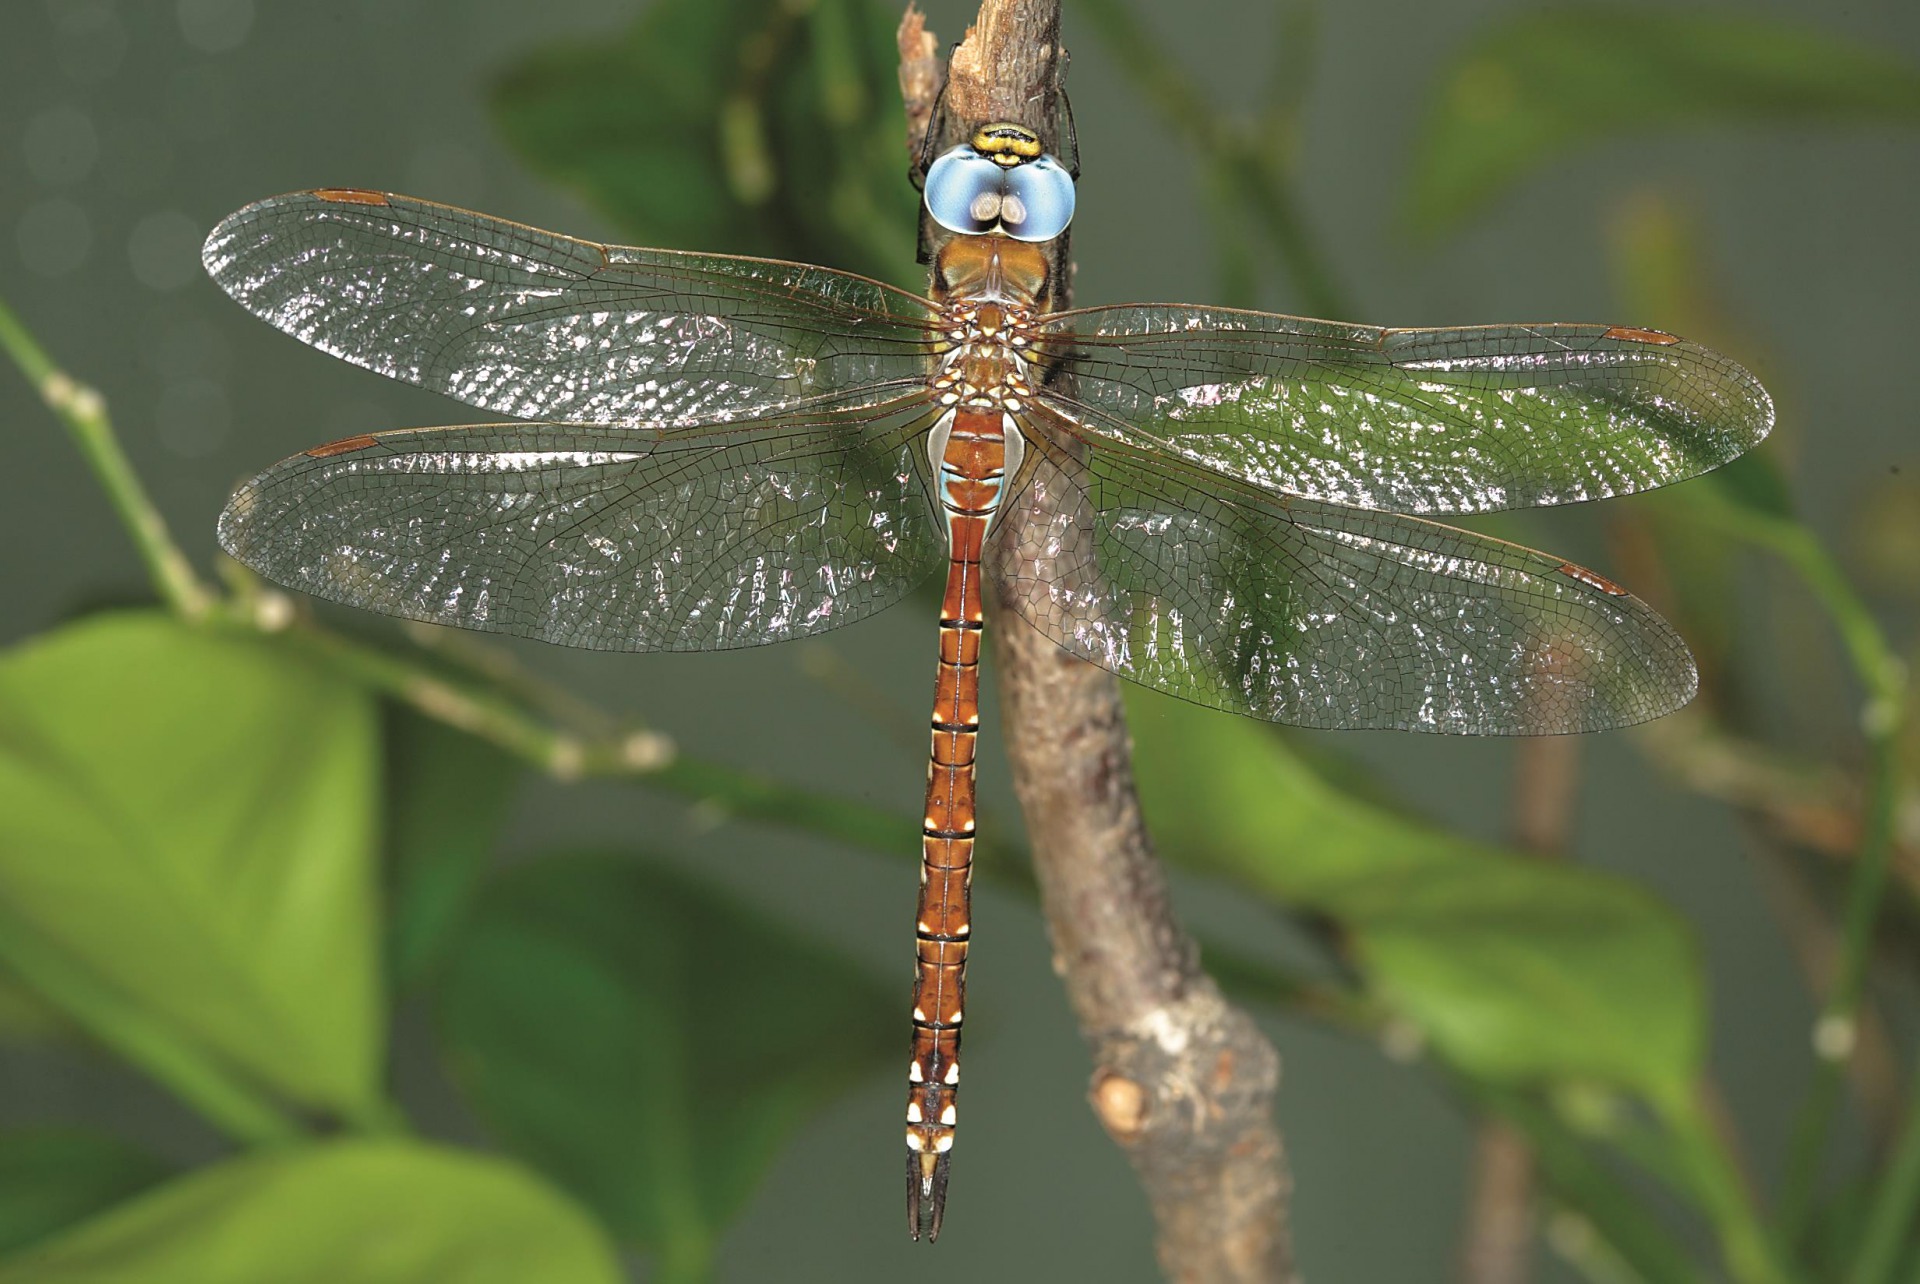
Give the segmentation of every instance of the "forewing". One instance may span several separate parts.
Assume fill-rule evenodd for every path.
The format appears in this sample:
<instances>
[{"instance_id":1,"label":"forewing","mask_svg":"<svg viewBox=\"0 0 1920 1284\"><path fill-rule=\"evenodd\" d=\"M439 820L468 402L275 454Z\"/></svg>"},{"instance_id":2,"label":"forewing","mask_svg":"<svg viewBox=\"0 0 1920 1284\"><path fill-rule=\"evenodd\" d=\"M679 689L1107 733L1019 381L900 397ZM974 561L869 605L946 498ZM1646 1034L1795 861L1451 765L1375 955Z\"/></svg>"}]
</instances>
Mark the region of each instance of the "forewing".
<instances>
[{"instance_id":1,"label":"forewing","mask_svg":"<svg viewBox=\"0 0 1920 1284\"><path fill-rule=\"evenodd\" d=\"M351 438L287 459L238 489L220 518L220 542L232 556L287 587L389 615L606 650L717 650L804 637L862 618L898 600L944 560L925 479L923 402L871 410L818 412L721 428L662 432L550 423L513 423L397 431Z\"/></svg>"},{"instance_id":2,"label":"forewing","mask_svg":"<svg viewBox=\"0 0 1920 1284\"><path fill-rule=\"evenodd\" d=\"M931 311L925 300L865 278L816 267L747 258L603 246L428 202L370 192L322 190L273 198L241 209L213 229L202 254L208 273L237 301L279 329L350 362L500 414L578 422L682 426L778 412L821 396L868 389L877 403L923 380Z\"/></svg>"},{"instance_id":3,"label":"forewing","mask_svg":"<svg viewBox=\"0 0 1920 1284\"><path fill-rule=\"evenodd\" d=\"M1595 325L1492 326L1448 329L1385 329L1205 307L1137 305L1060 313L1044 322L1041 349L1061 359L1071 376L1055 405L1089 432L1166 449L1260 486L1340 504L1414 514L1472 513L1566 503L1636 492L1694 476L1736 458L1766 437L1774 421L1771 399L1749 372L1711 350L1653 331Z\"/></svg>"},{"instance_id":4,"label":"forewing","mask_svg":"<svg viewBox=\"0 0 1920 1284\"><path fill-rule=\"evenodd\" d=\"M1263 492L1184 462L1097 438L1084 444L1029 428L1028 459L987 559L1006 602L1045 635L1074 654L1130 679L1203 705L1280 722L1319 728L1387 728L1473 734L1536 734L1597 730L1653 719L1688 701L1697 686L1691 657L1671 627L1647 606L1593 573L1543 554L1424 520Z\"/></svg>"}]
</instances>

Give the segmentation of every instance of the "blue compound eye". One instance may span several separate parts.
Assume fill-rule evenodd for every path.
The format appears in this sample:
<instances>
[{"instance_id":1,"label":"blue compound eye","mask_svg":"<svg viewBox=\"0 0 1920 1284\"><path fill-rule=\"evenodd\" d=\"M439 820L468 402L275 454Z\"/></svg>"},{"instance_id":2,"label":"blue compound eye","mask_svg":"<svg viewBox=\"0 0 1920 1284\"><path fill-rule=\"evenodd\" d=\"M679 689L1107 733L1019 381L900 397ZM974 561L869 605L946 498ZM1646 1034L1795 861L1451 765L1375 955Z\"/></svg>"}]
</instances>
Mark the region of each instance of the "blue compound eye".
<instances>
[{"instance_id":1,"label":"blue compound eye","mask_svg":"<svg viewBox=\"0 0 1920 1284\"><path fill-rule=\"evenodd\" d=\"M966 235L979 235L992 230L1001 219L1002 193L1007 171L969 146L961 145L942 155L928 169L924 184L924 202L934 220L949 231Z\"/></svg>"},{"instance_id":2,"label":"blue compound eye","mask_svg":"<svg viewBox=\"0 0 1920 1284\"><path fill-rule=\"evenodd\" d=\"M1014 239L1032 242L1046 241L1059 236L1071 221L1076 203L1073 177L1051 156L1042 156L1007 171L999 216L1003 230Z\"/></svg>"}]
</instances>

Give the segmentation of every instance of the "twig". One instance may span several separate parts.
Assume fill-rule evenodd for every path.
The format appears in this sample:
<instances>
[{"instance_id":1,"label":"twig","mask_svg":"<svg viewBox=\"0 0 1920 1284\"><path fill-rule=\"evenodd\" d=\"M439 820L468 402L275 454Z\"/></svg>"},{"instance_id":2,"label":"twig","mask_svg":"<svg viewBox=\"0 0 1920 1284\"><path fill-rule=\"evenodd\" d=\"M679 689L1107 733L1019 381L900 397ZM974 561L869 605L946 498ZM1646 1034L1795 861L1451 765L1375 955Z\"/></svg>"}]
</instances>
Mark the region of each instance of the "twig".
<instances>
[{"instance_id":1,"label":"twig","mask_svg":"<svg viewBox=\"0 0 1920 1284\"><path fill-rule=\"evenodd\" d=\"M1472 1186L1459 1275L1466 1284L1523 1284L1530 1278L1534 1235L1534 1165L1532 1153L1523 1136L1509 1124L1490 1118L1479 1124L1474 1149Z\"/></svg>"},{"instance_id":2,"label":"twig","mask_svg":"<svg viewBox=\"0 0 1920 1284\"><path fill-rule=\"evenodd\" d=\"M1286 1215L1288 1188L1282 1144L1270 1116L1279 1059L1249 1017L1229 1005L1201 967L1197 948L1172 915L1165 880L1142 822L1131 773L1131 748L1115 678L1062 652L998 602L991 624L1009 755L1034 850L1034 864L1059 970L1095 1062L1090 1095L1096 1114L1133 1163L1156 1213L1161 1267L1173 1280L1277 1282L1295 1278ZM993 119L1051 122L1059 86L1058 0L988 0L948 67L947 108L968 124Z\"/></svg>"},{"instance_id":3,"label":"twig","mask_svg":"<svg viewBox=\"0 0 1920 1284\"><path fill-rule=\"evenodd\" d=\"M4 349L59 418L93 469L148 567L153 582L170 606L185 617L197 618L204 614L213 599L169 534L163 518L142 487L108 423L104 399L97 391L77 382L58 369L4 302L0 302L0 349Z\"/></svg>"},{"instance_id":4,"label":"twig","mask_svg":"<svg viewBox=\"0 0 1920 1284\"><path fill-rule=\"evenodd\" d=\"M940 58L938 40L927 28L924 15L910 2L897 32L897 44L900 60L898 73L906 123L906 149L909 162L917 162L945 77L944 61Z\"/></svg>"},{"instance_id":5,"label":"twig","mask_svg":"<svg viewBox=\"0 0 1920 1284\"><path fill-rule=\"evenodd\" d=\"M1682 786L1705 797L1742 809L1782 841L1834 859L1852 862L1860 855L1863 826L1860 785L1847 772L1747 741L1726 731L1705 709L1689 708L1633 729L1636 746ZM1896 817L1891 869L1911 898L1920 903L1920 792L1905 786L1892 801Z\"/></svg>"}]
</instances>

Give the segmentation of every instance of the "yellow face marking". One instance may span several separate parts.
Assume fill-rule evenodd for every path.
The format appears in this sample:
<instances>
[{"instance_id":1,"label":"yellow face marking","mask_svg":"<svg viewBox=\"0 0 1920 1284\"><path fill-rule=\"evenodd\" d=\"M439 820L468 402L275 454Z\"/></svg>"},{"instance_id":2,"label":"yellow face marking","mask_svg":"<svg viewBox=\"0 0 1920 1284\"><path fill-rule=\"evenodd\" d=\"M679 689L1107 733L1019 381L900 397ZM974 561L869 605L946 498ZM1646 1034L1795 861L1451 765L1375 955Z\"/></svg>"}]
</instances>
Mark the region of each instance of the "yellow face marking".
<instances>
[{"instance_id":1,"label":"yellow face marking","mask_svg":"<svg viewBox=\"0 0 1920 1284\"><path fill-rule=\"evenodd\" d=\"M1037 158L1042 154L1041 140L1032 130L1012 122L994 122L981 127L974 135L971 142L976 151L1002 165L1009 168Z\"/></svg>"}]
</instances>

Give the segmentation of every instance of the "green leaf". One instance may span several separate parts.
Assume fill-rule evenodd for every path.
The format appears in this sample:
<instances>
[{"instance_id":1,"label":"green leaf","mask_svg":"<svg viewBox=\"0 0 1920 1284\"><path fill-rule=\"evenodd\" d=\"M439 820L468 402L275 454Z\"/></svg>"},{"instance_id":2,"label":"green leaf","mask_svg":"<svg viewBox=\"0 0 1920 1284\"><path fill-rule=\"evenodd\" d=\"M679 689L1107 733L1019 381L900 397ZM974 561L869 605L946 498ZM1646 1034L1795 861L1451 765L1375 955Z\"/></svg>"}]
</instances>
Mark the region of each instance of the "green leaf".
<instances>
[{"instance_id":1,"label":"green leaf","mask_svg":"<svg viewBox=\"0 0 1920 1284\"><path fill-rule=\"evenodd\" d=\"M221 1163L172 1182L1 1266L0 1284L392 1284L615 1284L623 1278L608 1244L582 1211L517 1165L450 1149L398 1141L353 1141L286 1150Z\"/></svg>"},{"instance_id":2,"label":"green leaf","mask_svg":"<svg viewBox=\"0 0 1920 1284\"><path fill-rule=\"evenodd\" d=\"M96 616L0 655L0 959L93 1034L177 1088L199 1059L312 1107L356 1117L379 1104L384 1018L378 983L374 889L375 727L371 703L357 690L263 642L197 631L155 612Z\"/></svg>"},{"instance_id":3,"label":"green leaf","mask_svg":"<svg viewBox=\"0 0 1920 1284\"><path fill-rule=\"evenodd\" d=\"M515 67L500 80L491 99L495 121L511 146L535 170L579 192L633 237L655 245L798 259L907 282L914 274L915 207L899 107L892 12L870 0L659 0L623 37L551 46Z\"/></svg>"},{"instance_id":4,"label":"green leaf","mask_svg":"<svg viewBox=\"0 0 1920 1284\"><path fill-rule=\"evenodd\" d=\"M0 1135L0 1255L18 1251L140 1192L168 1176L171 1169L157 1158L114 1136L77 1131L49 1129Z\"/></svg>"},{"instance_id":5,"label":"green leaf","mask_svg":"<svg viewBox=\"0 0 1920 1284\"><path fill-rule=\"evenodd\" d=\"M31 1044L58 1042L72 1035L74 1031L70 1022L18 978L0 970L0 1043Z\"/></svg>"},{"instance_id":6,"label":"green leaf","mask_svg":"<svg viewBox=\"0 0 1920 1284\"><path fill-rule=\"evenodd\" d=\"M500 1140L587 1203L619 1237L661 1253L663 1273L674 1277L701 1269L717 1233L746 1201L765 1167L796 1128L857 1075L902 1049L893 992L827 950L667 870L612 856L570 856L517 867L489 886L447 964L439 994L443 1038L452 1071Z\"/></svg>"},{"instance_id":7,"label":"green leaf","mask_svg":"<svg viewBox=\"0 0 1920 1284\"><path fill-rule=\"evenodd\" d=\"M387 781L386 844L391 888L389 919L389 968L403 987L418 983L437 962L467 910L492 854L494 842L510 808L521 771L519 760L493 744L406 709L389 706L386 718Z\"/></svg>"},{"instance_id":8,"label":"green leaf","mask_svg":"<svg viewBox=\"0 0 1920 1284\"><path fill-rule=\"evenodd\" d=\"M1443 73L1413 157L1403 220L1414 234L1427 239L1445 234L1533 168L1603 138L1705 124L1912 123L1920 119L1920 73L1894 55L1806 28L1738 14L1604 4L1585 4L1522 14L1481 31Z\"/></svg>"},{"instance_id":9,"label":"green leaf","mask_svg":"<svg viewBox=\"0 0 1920 1284\"><path fill-rule=\"evenodd\" d=\"M1678 918L1623 880L1564 864L1531 859L1455 836L1375 806L1324 781L1266 727L1129 689L1129 703L1143 807L1163 852L1181 864L1229 879L1279 905L1321 913L1339 923L1372 992L1465 1072L1493 1083L1521 1085L1585 1081L1630 1089L1658 1101L1678 1100L1691 1089L1701 1054L1705 1005L1693 946Z\"/></svg>"}]
</instances>

